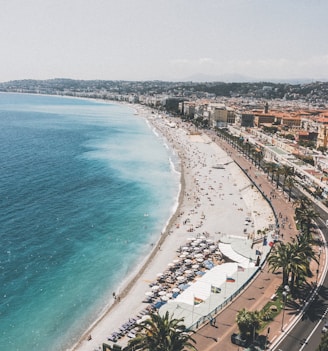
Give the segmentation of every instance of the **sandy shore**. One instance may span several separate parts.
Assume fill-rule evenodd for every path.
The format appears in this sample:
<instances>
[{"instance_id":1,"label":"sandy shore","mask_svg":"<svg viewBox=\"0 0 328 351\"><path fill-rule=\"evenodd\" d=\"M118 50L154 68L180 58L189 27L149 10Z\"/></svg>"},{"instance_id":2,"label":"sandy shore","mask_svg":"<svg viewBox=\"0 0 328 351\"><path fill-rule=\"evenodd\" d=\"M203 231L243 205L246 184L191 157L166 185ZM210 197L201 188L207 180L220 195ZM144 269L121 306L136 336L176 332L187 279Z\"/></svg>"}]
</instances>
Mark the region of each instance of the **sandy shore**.
<instances>
[{"instance_id":1,"label":"sandy shore","mask_svg":"<svg viewBox=\"0 0 328 351\"><path fill-rule=\"evenodd\" d=\"M103 342L111 343L106 339L129 319L137 316L147 305L142 303L149 288L149 284L156 281L158 273L164 272L168 268L168 264L178 257L177 250L187 242L188 238L203 235L217 242L228 236L244 239L256 236L257 231L268 227L268 223L273 223L273 217L269 207L256 190L251 189L249 181L228 155L213 142L207 135L194 133L194 127L170 118L151 114L150 110L136 106L140 118L146 118L157 131L164 135L179 156L181 163L181 189L178 208L170 220L165 231L149 257L143 262L136 276L132 278L122 291L117 292L116 300L106 313L83 335L80 341L72 350L83 351L99 350ZM251 218L252 225L245 225L245 218ZM88 335L93 336L89 341Z\"/></svg>"}]
</instances>

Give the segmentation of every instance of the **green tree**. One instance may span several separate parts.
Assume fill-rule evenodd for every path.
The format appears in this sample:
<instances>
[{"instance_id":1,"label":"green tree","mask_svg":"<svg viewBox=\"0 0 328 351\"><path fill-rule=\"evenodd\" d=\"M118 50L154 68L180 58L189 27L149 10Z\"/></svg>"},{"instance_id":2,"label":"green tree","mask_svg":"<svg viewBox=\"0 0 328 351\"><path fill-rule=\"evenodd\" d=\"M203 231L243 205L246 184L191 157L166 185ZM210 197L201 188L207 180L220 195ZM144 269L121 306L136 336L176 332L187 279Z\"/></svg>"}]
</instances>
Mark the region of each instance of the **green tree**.
<instances>
[{"instance_id":1,"label":"green tree","mask_svg":"<svg viewBox=\"0 0 328 351\"><path fill-rule=\"evenodd\" d=\"M278 271L278 270L282 269L283 277L283 285L289 284L288 283L288 282L290 271L290 265L292 254L290 243L286 243L280 242L276 244L275 244L268 258L269 271L274 272Z\"/></svg>"},{"instance_id":2,"label":"green tree","mask_svg":"<svg viewBox=\"0 0 328 351\"><path fill-rule=\"evenodd\" d=\"M283 277L283 286L288 284L293 292L297 288L306 280L310 273L310 263L312 259L318 262L317 254L312 247L312 241L308 239L307 233L302 233L297 236L297 240L291 243L289 242L285 244L281 242L275 245L268 258L269 270L275 272L280 269L282 269Z\"/></svg>"},{"instance_id":3,"label":"green tree","mask_svg":"<svg viewBox=\"0 0 328 351\"><path fill-rule=\"evenodd\" d=\"M328 333L326 332L321 339L321 341L317 349L315 350L318 351L327 351L328 349Z\"/></svg>"},{"instance_id":4,"label":"green tree","mask_svg":"<svg viewBox=\"0 0 328 351\"><path fill-rule=\"evenodd\" d=\"M294 172L294 168L287 165L283 165L281 168L281 175L283 175L283 182L282 189L284 192L286 183L288 177L289 177L293 176Z\"/></svg>"},{"instance_id":5,"label":"green tree","mask_svg":"<svg viewBox=\"0 0 328 351\"><path fill-rule=\"evenodd\" d=\"M307 197L303 195L302 196L298 198L295 202L296 210L296 216L298 210L304 210L302 209L306 208L311 205L311 200Z\"/></svg>"},{"instance_id":6,"label":"green tree","mask_svg":"<svg viewBox=\"0 0 328 351\"><path fill-rule=\"evenodd\" d=\"M291 201L291 195L294 184L294 178L290 176L286 179L285 184L288 189L288 201Z\"/></svg>"},{"instance_id":7,"label":"green tree","mask_svg":"<svg viewBox=\"0 0 328 351\"><path fill-rule=\"evenodd\" d=\"M291 289L292 293L295 291L295 288L299 288L300 284L304 282L309 272L310 264L309 257L306 256L306 251L302 251L306 249L310 246L304 247L297 242L290 245L291 253L291 259L289 263L290 277L288 283Z\"/></svg>"},{"instance_id":8,"label":"green tree","mask_svg":"<svg viewBox=\"0 0 328 351\"><path fill-rule=\"evenodd\" d=\"M303 230L307 234L309 241L310 239L311 229L313 225L313 220L314 220L319 217L318 216L318 215L313 208L313 207L309 206L311 207L298 208L295 212L296 218L300 224L302 232Z\"/></svg>"},{"instance_id":9,"label":"green tree","mask_svg":"<svg viewBox=\"0 0 328 351\"><path fill-rule=\"evenodd\" d=\"M277 164L273 162L269 162L268 164L267 162L266 168L268 175L268 179L270 176L270 171L271 173L271 182L273 182L274 175L277 169Z\"/></svg>"},{"instance_id":10,"label":"green tree","mask_svg":"<svg viewBox=\"0 0 328 351\"><path fill-rule=\"evenodd\" d=\"M187 332L186 328L183 324L183 319L175 319L167 312L163 317L157 313L151 313L149 318L139 324L140 330L135 337L129 341L129 345L133 350L152 351L182 351L186 349L197 351L196 347L194 345L196 342Z\"/></svg>"},{"instance_id":11,"label":"green tree","mask_svg":"<svg viewBox=\"0 0 328 351\"><path fill-rule=\"evenodd\" d=\"M246 338L251 340L254 341L255 334L256 332L260 327L261 320L260 313L257 311L247 311L244 307L243 309L239 311L236 317L236 322L238 326L241 335Z\"/></svg>"}]
</instances>

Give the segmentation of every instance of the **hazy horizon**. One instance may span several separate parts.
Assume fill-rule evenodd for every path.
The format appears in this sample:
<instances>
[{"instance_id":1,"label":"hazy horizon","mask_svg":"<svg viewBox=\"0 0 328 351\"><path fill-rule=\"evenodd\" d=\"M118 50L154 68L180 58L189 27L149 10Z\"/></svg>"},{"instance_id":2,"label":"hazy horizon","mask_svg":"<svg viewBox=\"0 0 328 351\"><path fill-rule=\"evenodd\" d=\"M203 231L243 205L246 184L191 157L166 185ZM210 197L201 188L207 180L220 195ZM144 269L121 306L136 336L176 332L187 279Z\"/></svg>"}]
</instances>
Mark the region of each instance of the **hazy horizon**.
<instances>
[{"instance_id":1,"label":"hazy horizon","mask_svg":"<svg viewBox=\"0 0 328 351\"><path fill-rule=\"evenodd\" d=\"M157 0L153 3L149 0L68 0L29 0L1 1L0 42L2 49L0 60L0 81L5 82L13 80L65 78L87 80L111 80L144 81L150 80L173 81L193 80L192 77L205 77L204 81L292 81L299 80L320 81L328 79L328 48L326 43L328 2L323 0L310 1L306 0L202 0Z\"/></svg>"}]
</instances>

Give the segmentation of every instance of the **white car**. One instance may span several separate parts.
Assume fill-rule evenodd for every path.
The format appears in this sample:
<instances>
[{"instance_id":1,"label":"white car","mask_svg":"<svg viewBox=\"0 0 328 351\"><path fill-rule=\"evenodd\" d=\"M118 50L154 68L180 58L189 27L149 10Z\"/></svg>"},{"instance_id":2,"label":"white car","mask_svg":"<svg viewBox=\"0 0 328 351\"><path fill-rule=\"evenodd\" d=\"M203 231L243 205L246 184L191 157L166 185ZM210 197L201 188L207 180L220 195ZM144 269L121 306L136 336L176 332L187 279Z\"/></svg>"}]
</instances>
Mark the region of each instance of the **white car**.
<instances>
[{"instance_id":1,"label":"white car","mask_svg":"<svg viewBox=\"0 0 328 351\"><path fill-rule=\"evenodd\" d=\"M326 333L328 330L328 322L325 322L325 324L322 329L322 333Z\"/></svg>"}]
</instances>

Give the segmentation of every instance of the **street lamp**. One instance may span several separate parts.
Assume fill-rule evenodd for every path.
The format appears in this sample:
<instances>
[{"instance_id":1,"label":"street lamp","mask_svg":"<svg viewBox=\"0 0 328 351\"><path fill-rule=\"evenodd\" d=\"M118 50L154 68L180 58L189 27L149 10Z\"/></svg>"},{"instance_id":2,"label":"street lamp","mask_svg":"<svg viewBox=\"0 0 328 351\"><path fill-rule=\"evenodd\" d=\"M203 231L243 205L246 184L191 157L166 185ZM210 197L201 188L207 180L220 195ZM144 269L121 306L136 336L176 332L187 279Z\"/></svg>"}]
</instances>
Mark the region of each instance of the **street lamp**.
<instances>
[{"instance_id":1,"label":"street lamp","mask_svg":"<svg viewBox=\"0 0 328 351\"><path fill-rule=\"evenodd\" d=\"M282 320L281 329L282 333L284 331L283 326L284 326L284 322L285 308L288 294L290 290L289 286L287 285L284 286L284 291L282 292L283 302L283 311Z\"/></svg>"},{"instance_id":2,"label":"street lamp","mask_svg":"<svg viewBox=\"0 0 328 351\"><path fill-rule=\"evenodd\" d=\"M316 284L317 286L319 272L320 260L322 249L320 246L319 250L318 261L318 265L316 273L317 273L316 276Z\"/></svg>"}]
</instances>

